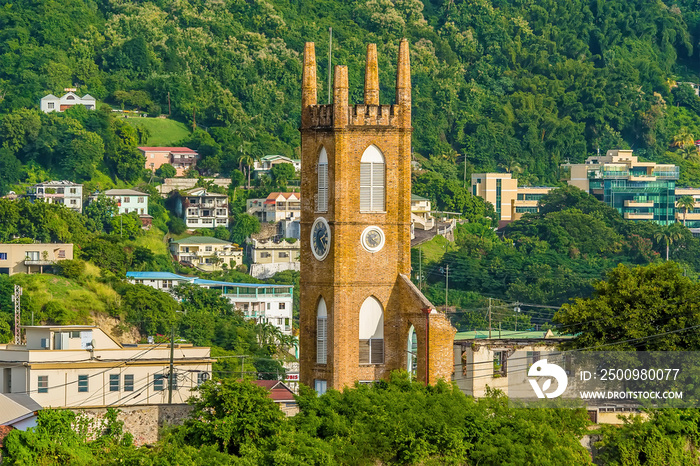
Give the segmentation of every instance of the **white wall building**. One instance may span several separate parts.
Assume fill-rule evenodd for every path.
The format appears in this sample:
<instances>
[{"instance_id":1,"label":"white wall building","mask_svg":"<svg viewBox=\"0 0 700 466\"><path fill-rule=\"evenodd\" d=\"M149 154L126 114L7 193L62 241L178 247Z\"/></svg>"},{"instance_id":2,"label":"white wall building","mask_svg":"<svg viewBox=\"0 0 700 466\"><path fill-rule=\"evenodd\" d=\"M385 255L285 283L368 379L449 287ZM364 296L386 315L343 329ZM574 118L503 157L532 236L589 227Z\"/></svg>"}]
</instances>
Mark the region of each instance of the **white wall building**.
<instances>
[{"instance_id":1,"label":"white wall building","mask_svg":"<svg viewBox=\"0 0 700 466\"><path fill-rule=\"evenodd\" d=\"M89 110L95 110L96 106L96 102L95 98L86 93L82 98L73 92L70 91L61 97L57 97L51 94L44 96L40 102L40 107L41 111L48 113L56 111L58 112L62 112L75 105L83 105Z\"/></svg>"},{"instance_id":2,"label":"white wall building","mask_svg":"<svg viewBox=\"0 0 700 466\"><path fill-rule=\"evenodd\" d=\"M78 184L65 180L61 181L50 181L39 183L29 188L27 194L30 199L35 202L40 201L51 203L62 204L69 208L82 213L82 199L83 189L82 184Z\"/></svg>"},{"instance_id":3,"label":"white wall building","mask_svg":"<svg viewBox=\"0 0 700 466\"><path fill-rule=\"evenodd\" d=\"M149 195L140 191L129 189L111 189L101 193L97 192L90 196L90 201L97 199L100 194L104 194L104 196L115 201L117 205L119 215L134 213L138 214L144 227L150 227L152 219L148 212L148 203Z\"/></svg>"},{"instance_id":4,"label":"white wall building","mask_svg":"<svg viewBox=\"0 0 700 466\"><path fill-rule=\"evenodd\" d=\"M167 272L127 272L127 279L130 283L146 285L164 291L172 293L174 287L183 283L191 283L195 285L217 290L233 304L235 308L243 312L245 318L252 319L260 323L269 323L279 328L282 333L288 335L292 335L292 327L293 285L279 285L225 282L200 279L195 277L186 277Z\"/></svg>"},{"instance_id":5,"label":"white wall building","mask_svg":"<svg viewBox=\"0 0 700 466\"><path fill-rule=\"evenodd\" d=\"M277 222L283 220L299 220L300 216L300 206L301 204L300 193L292 192L273 192L265 199L247 199L247 213L255 216L262 222Z\"/></svg>"},{"instance_id":6,"label":"white wall building","mask_svg":"<svg viewBox=\"0 0 700 466\"><path fill-rule=\"evenodd\" d=\"M42 407L83 408L168 403L169 367L170 344L121 345L100 329L92 326L25 326L26 344L18 345L10 344L0 345L0 386L5 394L27 394ZM209 378L213 361L210 356L210 348L181 344L174 347L174 378L172 399L174 403L183 403L194 394L190 390Z\"/></svg>"},{"instance_id":7,"label":"white wall building","mask_svg":"<svg viewBox=\"0 0 700 466\"><path fill-rule=\"evenodd\" d=\"M225 227L229 227L228 210L228 196L224 194L220 194L206 191L206 188L197 187L186 191L179 197L176 207L176 211L179 216L184 219L188 229L209 228L213 228L221 226Z\"/></svg>"},{"instance_id":8,"label":"white wall building","mask_svg":"<svg viewBox=\"0 0 700 466\"><path fill-rule=\"evenodd\" d=\"M267 155L258 160L254 161L253 167L253 171L256 176L263 173L269 173L273 166L278 164L287 163L292 164L296 172L301 171L301 160L297 159L292 159L288 157L280 155Z\"/></svg>"}]
</instances>

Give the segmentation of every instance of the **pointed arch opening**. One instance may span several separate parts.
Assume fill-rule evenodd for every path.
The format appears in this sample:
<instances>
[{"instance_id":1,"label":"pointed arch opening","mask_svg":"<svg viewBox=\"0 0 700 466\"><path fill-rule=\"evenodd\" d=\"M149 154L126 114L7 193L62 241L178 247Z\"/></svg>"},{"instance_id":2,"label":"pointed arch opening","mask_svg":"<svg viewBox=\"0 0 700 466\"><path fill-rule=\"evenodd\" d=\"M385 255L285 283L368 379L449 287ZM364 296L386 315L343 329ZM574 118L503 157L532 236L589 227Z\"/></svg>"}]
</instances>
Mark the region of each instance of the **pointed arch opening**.
<instances>
[{"instance_id":1,"label":"pointed arch opening","mask_svg":"<svg viewBox=\"0 0 700 466\"><path fill-rule=\"evenodd\" d=\"M384 364L384 346L383 329L384 325L383 312L383 308L380 302L374 297L370 295L363 303L360 310L359 319L359 364Z\"/></svg>"},{"instance_id":2,"label":"pointed arch opening","mask_svg":"<svg viewBox=\"0 0 700 466\"><path fill-rule=\"evenodd\" d=\"M385 212L385 159L380 149L374 145L370 145L364 152L361 159L360 168L360 211L365 212Z\"/></svg>"},{"instance_id":3,"label":"pointed arch opening","mask_svg":"<svg viewBox=\"0 0 700 466\"><path fill-rule=\"evenodd\" d=\"M329 190L328 181L328 158L326 148L322 147L319 154L317 165L317 183L316 206L316 212L327 212L328 208L328 194Z\"/></svg>"},{"instance_id":4,"label":"pointed arch opening","mask_svg":"<svg viewBox=\"0 0 700 466\"><path fill-rule=\"evenodd\" d=\"M327 308L326 303L323 297L320 296L317 307L317 348L316 359L318 364L327 364Z\"/></svg>"},{"instance_id":5,"label":"pointed arch opening","mask_svg":"<svg viewBox=\"0 0 700 466\"><path fill-rule=\"evenodd\" d=\"M417 336L415 328L412 324L408 332L407 345L407 365L406 369L413 379L415 378L417 370L417 360L418 362L417 353L418 352L417 345Z\"/></svg>"}]
</instances>

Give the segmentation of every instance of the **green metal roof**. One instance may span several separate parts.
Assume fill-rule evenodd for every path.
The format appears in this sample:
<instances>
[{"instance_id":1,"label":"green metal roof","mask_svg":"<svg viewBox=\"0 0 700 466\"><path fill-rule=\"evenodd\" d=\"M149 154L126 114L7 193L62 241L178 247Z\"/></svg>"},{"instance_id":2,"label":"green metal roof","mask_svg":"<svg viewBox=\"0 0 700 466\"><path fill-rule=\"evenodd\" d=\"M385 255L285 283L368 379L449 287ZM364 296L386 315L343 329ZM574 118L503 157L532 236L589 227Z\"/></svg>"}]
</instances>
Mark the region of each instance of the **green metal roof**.
<instances>
[{"instance_id":1,"label":"green metal roof","mask_svg":"<svg viewBox=\"0 0 700 466\"><path fill-rule=\"evenodd\" d=\"M421 201L430 200L426 198L415 194L411 194L411 201Z\"/></svg>"}]
</instances>

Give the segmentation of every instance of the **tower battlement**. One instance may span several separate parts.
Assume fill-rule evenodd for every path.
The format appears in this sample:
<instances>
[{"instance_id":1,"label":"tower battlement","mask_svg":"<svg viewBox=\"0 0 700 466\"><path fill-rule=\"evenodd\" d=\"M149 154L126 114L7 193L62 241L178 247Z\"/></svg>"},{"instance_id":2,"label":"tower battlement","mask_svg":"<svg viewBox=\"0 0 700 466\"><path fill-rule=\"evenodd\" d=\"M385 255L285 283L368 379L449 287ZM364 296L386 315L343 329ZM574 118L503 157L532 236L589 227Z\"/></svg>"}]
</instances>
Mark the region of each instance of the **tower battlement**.
<instances>
[{"instance_id":1,"label":"tower battlement","mask_svg":"<svg viewBox=\"0 0 700 466\"><path fill-rule=\"evenodd\" d=\"M378 105L356 104L346 106L349 126L397 126L400 119L402 108L397 105ZM334 127L334 105L314 105L308 107L309 126L315 128Z\"/></svg>"},{"instance_id":2,"label":"tower battlement","mask_svg":"<svg viewBox=\"0 0 700 466\"><path fill-rule=\"evenodd\" d=\"M333 96L333 104L317 105L316 60L314 43L307 43L304 50L304 59L302 85L302 128L339 128L347 126L378 126L402 128L411 128L411 99L410 64L408 42L404 38L399 45L396 84L396 103L389 105L379 105L378 62L376 44L368 44L365 72L364 103L352 104L348 102L348 74L346 66L336 66L332 92Z\"/></svg>"}]
</instances>

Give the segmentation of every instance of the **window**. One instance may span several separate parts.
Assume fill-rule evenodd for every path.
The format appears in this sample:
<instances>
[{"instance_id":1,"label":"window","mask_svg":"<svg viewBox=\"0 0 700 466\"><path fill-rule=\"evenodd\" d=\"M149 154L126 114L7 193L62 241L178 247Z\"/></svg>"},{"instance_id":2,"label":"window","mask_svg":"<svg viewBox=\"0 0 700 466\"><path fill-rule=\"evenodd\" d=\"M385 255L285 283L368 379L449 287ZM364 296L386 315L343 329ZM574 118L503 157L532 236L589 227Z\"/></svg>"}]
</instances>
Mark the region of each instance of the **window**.
<instances>
[{"instance_id":1,"label":"window","mask_svg":"<svg viewBox=\"0 0 700 466\"><path fill-rule=\"evenodd\" d=\"M165 388L165 380L167 376L163 374L154 374L154 391L163 391Z\"/></svg>"},{"instance_id":2,"label":"window","mask_svg":"<svg viewBox=\"0 0 700 466\"><path fill-rule=\"evenodd\" d=\"M163 280L163 283L162 288L166 289L168 288L172 288L172 281L170 280Z\"/></svg>"},{"instance_id":3,"label":"window","mask_svg":"<svg viewBox=\"0 0 700 466\"><path fill-rule=\"evenodd\" d=\"M268 252L261 252L260 257L263 258L267 258L271 257L271 254Z\"/></svg>"},{"instance_id":4,"label":"window","mask_svg":"<svg viewBox=\"0 0 700 466\"><path fill-rule=\"evenodd\" d=\"M134 375L132 374L127 374L125 375L124 376L124 391L133 391L134 389Z\"/></svg>"},{"instance_id":5,"label":"window","mask_svg":"<svg viewBox=\"0 0 700 466\"><path fill-rule=\"evenodd\" d=\"M48 109L53 109L55 108L55 104L53 102L49 102L48 105Z\"/></svg>"},{"instance_id":6,"label":"window","mask_svg":"<svg viewBox=\"0 0 700 466\"><path fill-rule=\"evenodd\" d=\"M326 380L317 379L314 380L315 390L318 396L320 396L326 393L327 388L327 384Z\"/></svg>"},{"instance_id":7,"label":"window","mask_svg":"<svg viewBox=\"0 0 700 466\"><path fill-rule=\"evenodd\" d=\"M120 375L118 374L110 374L109 379L109 390L112 392L117 391L117 393L120 389Z\"/></svg>"},{"instance_id":8,"label":"window","mask_svg":"<svg viewBox=\"0 0 700 466\"><path fill-rule=\"evenodd\" d=\"M285 303L279 303L278 308L280 310L284 310L285 308Z\"/></svg>"},{"instance_id":9,"label":"window","mask_svg":"<svg viewBox=\"0 0 700 466\"><path fill-rule=\"evenodd\" d=\"M81 337L81 332L79 331L73 331L69 332L69 338L73 339L77 339Z\"/></svg>"},{"instance_id":10,"label":"window","mask_svg":"<svg viewBox=\"0 0 700 466\"><path fill-rule=\"evenodd\" d=\"M7 260L7 253L0 253L0 260Z\"/></svg>"},{"instance_id":11,"label":"window","mask_svg":"<svg viewBox=\"0 0 700 466\"><path fill-rule=\"evenodd\" d=\"M35 260L33 261L39 260L39 251L28 251L27 250L26 255L27 260Z\"/></svg>"},{"instance_id":12,"label":"window","mask_svg":"<svg viewBox=\"0 0 700 466\"><path fill-rule=\"evenodd\" d=\"M88 392L88 376L86 375L79 375L78 378L78 392Z\"/></svg>"},{"instance_id":13,"label":"window","mask_svg":"<svg viewBox=\"0 0 700 466\"><path fill-rule=\"evenodd\" d=\"M70 194L76 194L77 192L76 188L70 188Z\"/></svg>"},{"instance_id":14,"label":"window","mask_svg":"<svg viewBox=\"0 0 700 466\"><path fill-rule=\"evenodd\" d=\"M212 250L212 246L205 246L205 251L207 252L211 252Z\"/></svg>"},{"instance_id":15,"label":"window","mask_svg":"<svg viewBox=\"0 0 700 466\"><path fill-rule=\"evenodd\" d=\"M195 224L198 224L199 223L199 219L193 218L195 219L188 219L188 222Z\"/></svg>"},{"instance_id":16,"label":"window","mask_svg":"<svg viewBox=\"0 0 700 466\"><path fill-rule=\"evenodd\" d=\"M381 212L385 210L385 169L384 158L380 150L376 146L372 145L365 150L362 157L360 167L360 211L369 212Z\"/></svg>"},{"instance_id":17,"label":"window","mask_svg":"<svg viewBox=\"0 0 700 466\"><path fill-rule=\"evenodd\" d=\"M142 197L138 197L137 203L138 201L138 203L142 203L144 202L144 198Z\"/></svg>"},{"instance_id":18,"label":"window","mask_svg":"<svg viewBox=\"0 0 700 466\"><path fill-rule=\"evenodd\" d=\"M66 257L65 252L65 250L62 250L62 249L58 251L58 258L61 259L65 258Z\"/></svg>"},{"instance_id":19,"label":"window","mask_svg":"<svg viewBox=\"0 0 700 466\"><path fill-rule=\"evenodd\" d=\"M288 258L289 256L290 255L286 252L279 252L278 255L279 258Z\"/></svg>"},{"instance_id":20,"label":"window","mask_svg":"<svg viewBox=\"0 0 700 466\"><path fill-rule=\"evenodd\" d=\"M124 211L125 214L128 214L129 213L129 209L127 208L125 208Z\"/></svg>"},{"instance_id":21,"label":"window","mask_svg":"<svg viewBox=\"0 0 700 466\"><path fill-rule=\"evenodd\" d=\"M508 352L504 350L500 351L494 351L493 366L493 377L501 377L507 375L507 362Z\"/></svg>"},{"instance_id":22,"label":"window","mask_svg":"<svg viewBox=\"0 0 700 466\"><path fill-rule=\"evenodd\" d=\"M327 309L325 301L322 296L319 300L317 307L317 364L327 364Z\"/></svg>"},{"instance_id":23,"label":"window","mask_svg":"<svg viewBox=\"0 0 700 466\"><path fill-rule=\"evenodd\" d=\"M38 376L38 393L48 393L48 377L49 376L46 375L42 376Z\"/></svg>"},{"instance_id":24,"label":"window","mask_svg":"<svg viewBox=\"0 0 700 466\"><path fill-rule=\"evenodd\" d=\"M123 198L123 202L125 203L129 203L130 201L130 197L127 196Z\"/></svg>"},{"instance_id":25,"label":"window","mask_svg":"<svg viewBox=\"0 0 700 466\"><path fill-rule=\"evenodd\" d=\"M383 311L381 303L375 297L370 297L365 300L361 307L359 315L359 364L384 364L383 320Z\"/></svg>"},{"instance_id":26,"label":"window","mask_svg":"<svg viewBox=\"0 0 700 466\"><path fill-rule=\"evenodd\" d=\"M282 326L283 324L284 319L282 318L277 318L277 324L278 326Z\"/></svg>"},{"instance_id":27,"label":"window","mask_svg":"<svg viewBox=\"0 0 700 466\"><path fill-rule=\"evenodd\" d=\"M266 303L266 309L269 310L271 309L271 303Z\"/></svg>"},{"instance_id":28,"label":"window","mask_svg":"<svg viewBox=\"0 0 700 466\"><path fill-rule=\"evenodd\" d=\"M320 152L317 167L317 188L316 211L319 212L327 212L328 208L328 164L327 153L324 147Z\"/></svg>"}]
</instances>

